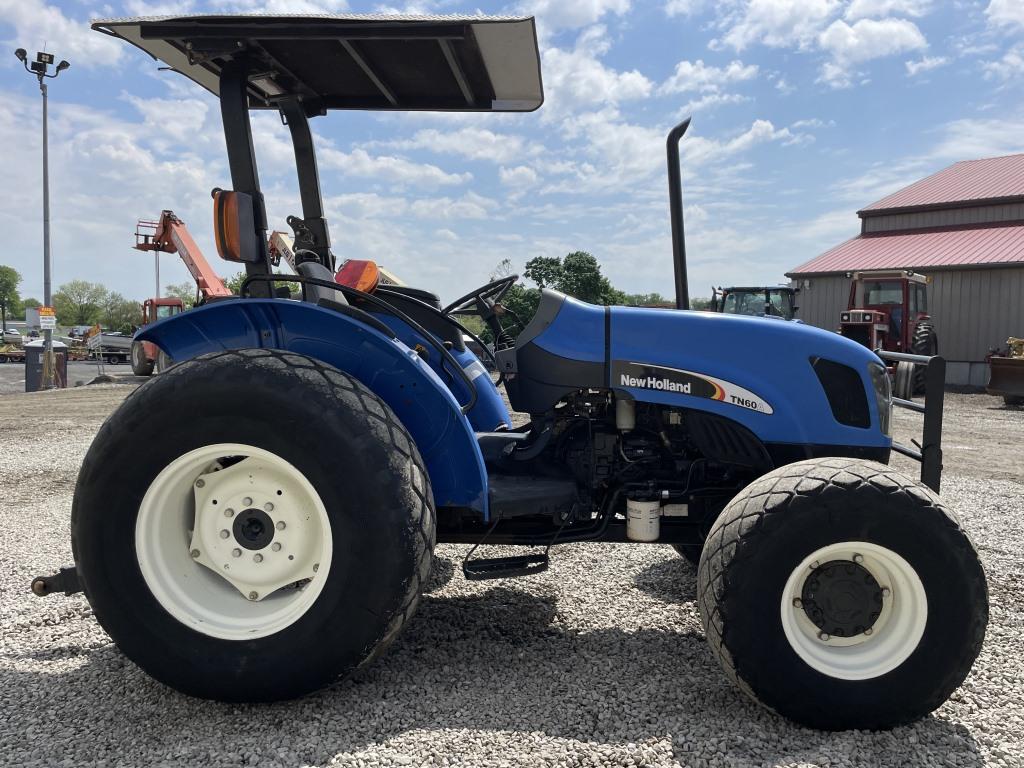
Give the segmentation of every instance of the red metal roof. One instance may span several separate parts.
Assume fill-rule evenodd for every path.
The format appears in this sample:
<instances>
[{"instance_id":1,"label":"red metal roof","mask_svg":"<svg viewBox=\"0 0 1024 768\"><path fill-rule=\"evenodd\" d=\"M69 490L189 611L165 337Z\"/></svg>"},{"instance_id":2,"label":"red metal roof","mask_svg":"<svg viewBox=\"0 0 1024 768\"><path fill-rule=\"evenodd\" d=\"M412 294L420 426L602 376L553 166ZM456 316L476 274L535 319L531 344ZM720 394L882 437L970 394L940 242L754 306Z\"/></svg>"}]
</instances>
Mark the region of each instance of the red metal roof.
<instances>
[{"instance_id":1,"label":"red metal roof","mask_svg":"<svg viewBox=\"0 0 1024 768\"><path fill-rule=\"evenodd\" d=\"M843 243L790 271L786 275L815 274L874 269L921 269L959 267L981 265L1024 263L1024 224L954 229L936 229L860 235Z\"/></svg>"},{"instance_id":2,"label":"red metal roof","mask_svg":"<svg viewBox=\"0 0 1024 768\"><path fill-rule=\"evenodd\" d=\"M902 209L922 206L935 207L951 204L1024 196L1024 153L1005 156L958 162L938 172L916 182L862 209L859 214L877 215L887 209Z\"/></svg>"}]
</instances>

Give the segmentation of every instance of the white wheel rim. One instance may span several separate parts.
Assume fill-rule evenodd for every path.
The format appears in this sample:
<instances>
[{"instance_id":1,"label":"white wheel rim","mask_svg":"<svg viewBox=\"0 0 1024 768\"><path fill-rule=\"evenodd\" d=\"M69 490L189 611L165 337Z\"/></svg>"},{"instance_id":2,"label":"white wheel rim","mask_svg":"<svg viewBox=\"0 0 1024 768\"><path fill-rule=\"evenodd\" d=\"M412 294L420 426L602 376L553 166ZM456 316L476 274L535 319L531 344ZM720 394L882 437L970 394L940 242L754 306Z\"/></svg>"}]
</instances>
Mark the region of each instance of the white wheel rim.
<instances>
[{"instance_id":1,"label":"white wheel rim","mask_svg":"<svg viewBox=\"0 0 1024 768\"><path fill-rule=\"evenodd\" d=\"M927 623L928 609L924 587L914 568L902 557L890 549L867 542L840 542L823 547L810 554L794 569L786 583L781 602L781 620L785 635L792 649L812 668L833 678L863 681L883 675L900 666L917 648ZM805 581L818 566L834 561L855 561L871 574L883 591L882 608L869 633L846 637L822 636L822 631L809 617L800 603Z\"/></svg>"},{"instance_id":2,"label":"white wheel rim","mask_svg":"<svg viewBox=\"0 0 1024 768\"><path fill-rule=\"evenodd\" d=\"M155 477L141 503L135 529L136 555L144 580L159 604L178 621L203 634L226 640L256 639L281 631L302 617L318 599L331 567L332 549L331 525L324 504L312 484L293 465L270 451L243 444L216 444L192 450L172 462ZM227 457L246 457L221 469L219 461Z\"/></svg>"}]
</instances>

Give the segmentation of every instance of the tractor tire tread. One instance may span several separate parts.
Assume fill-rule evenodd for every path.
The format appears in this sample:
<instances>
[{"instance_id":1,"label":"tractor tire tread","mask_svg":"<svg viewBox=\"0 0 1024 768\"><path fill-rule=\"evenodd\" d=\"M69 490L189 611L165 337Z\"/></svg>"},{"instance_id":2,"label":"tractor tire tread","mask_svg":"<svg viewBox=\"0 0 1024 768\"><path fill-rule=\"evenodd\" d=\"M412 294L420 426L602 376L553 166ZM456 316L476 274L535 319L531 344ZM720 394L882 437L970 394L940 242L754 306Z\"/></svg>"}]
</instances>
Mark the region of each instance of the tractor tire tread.
<instances>
[{"instance_id":1,"label":"tractor tire tread","mask_svg":"<svg viewBox=\"0 0 1024 768\"><path fill-rule=\"evenodd\" d=\"M711 650L731 680L750 698L764 706L737 666L724 641L730 626L719 608L723 595L732 590L742 590L744 585L730 582L729 565L753 554L752 535L771 536L792 497L806 497L821 507L822 514L830 514L848 491L860 486L869 486L882 496L903 495L921 507L930 507L936 517L936 523L958 534L949 538L958 544L954 556L957 565L969 563L980 571L979 558L957 515L943 504L938 495L905 475L884 465L851 458L830 458L800 461L776 469L750 484L729 503L713 525L706 541L697 580L698 609ZM928 712L939 706L966 677L984 641L988 609L978 614L971 630L971 645L961 664L945 671L945 677L926 706ZM983 578L972 583L972 600L987 607L987 586ZM921 715L915 714L901 722L911 722Z\"/></svg>"},{"instance_id":2,"label":"tractor tire tread","mask_svg":"<svg viewBox=\"0 0 1024 768\"><path fill-rule=\"evenodd\" d=\"M296 387L315 387L327 389L337 400L348 403L352 413L362 417L366 430L355 438L362 441L383 441L394 452L396 460L380 470L388 483L398 482L411 495L409 507L415 510L407 522L416 534L412 537L416 566L398 610L380 638L367 649L366 654L357 667L363 667L381 656L414 614L431 571L436 543L436 514L430 482L423 459L412 437L388 405L366 386L348 374L313 358L275 349L242 349L211 353L175 364L160 376L135 389L129 398L145 398L155 391L150 388L157 384L162 397L166 397L168 384L173 391L189 388L189 375L196 367L216 362L240 367L265 366L289 372L294 376ZM72 504L71 539L73 555L77 564L80 533L78 505ZM101 427L96 439L123 428L114 413ZM79 570L85 597L91 598L87 574ZM342 679L353 671L349 669L341 672L336 679ZM159 402L155 401L149 407L159 408Z\"/></svg>"}]
</instances>

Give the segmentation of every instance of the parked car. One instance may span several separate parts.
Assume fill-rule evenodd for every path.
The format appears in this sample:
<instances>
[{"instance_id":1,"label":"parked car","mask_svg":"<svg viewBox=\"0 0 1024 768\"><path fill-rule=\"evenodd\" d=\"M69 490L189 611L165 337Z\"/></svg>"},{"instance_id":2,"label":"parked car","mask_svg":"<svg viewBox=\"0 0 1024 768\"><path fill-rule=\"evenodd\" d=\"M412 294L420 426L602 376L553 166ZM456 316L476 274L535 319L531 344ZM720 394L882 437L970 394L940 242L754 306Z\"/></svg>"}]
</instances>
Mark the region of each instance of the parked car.
<instances>
[{"instance_id":1,"label":"parked car","mask_svg":"<svg viewBox=\"0 0 1024 768\"><path fill-rule=\"evenodd\" d=\"M22 334L17 330L6 326L3 331L1 342L5 344L23 344L23 339Z\"/></svg>"}]
</instances>

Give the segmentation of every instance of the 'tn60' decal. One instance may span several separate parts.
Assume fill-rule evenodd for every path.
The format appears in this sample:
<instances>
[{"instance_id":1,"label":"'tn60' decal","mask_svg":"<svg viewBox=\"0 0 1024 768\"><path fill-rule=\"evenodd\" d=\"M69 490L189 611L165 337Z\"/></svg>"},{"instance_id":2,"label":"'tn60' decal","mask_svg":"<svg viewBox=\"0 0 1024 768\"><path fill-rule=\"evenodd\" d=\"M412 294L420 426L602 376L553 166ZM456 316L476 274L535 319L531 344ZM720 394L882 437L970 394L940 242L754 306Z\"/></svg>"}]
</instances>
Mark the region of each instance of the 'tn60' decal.
<instances>
[{"instance_id":1,"label":"'tn60' decal","mask_svg":"<svg viewBox=\"0 0 1024 768\"><path fill-rule=\"evenodd\" d=\"M769 415L773 413L771 405L754 393L733 383L703 374L664 366L620 360L613 360L611 364L611 386L618 387L652 390L694 396L722 402Z\"/></svg>"}]
</instances>

